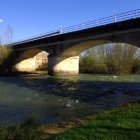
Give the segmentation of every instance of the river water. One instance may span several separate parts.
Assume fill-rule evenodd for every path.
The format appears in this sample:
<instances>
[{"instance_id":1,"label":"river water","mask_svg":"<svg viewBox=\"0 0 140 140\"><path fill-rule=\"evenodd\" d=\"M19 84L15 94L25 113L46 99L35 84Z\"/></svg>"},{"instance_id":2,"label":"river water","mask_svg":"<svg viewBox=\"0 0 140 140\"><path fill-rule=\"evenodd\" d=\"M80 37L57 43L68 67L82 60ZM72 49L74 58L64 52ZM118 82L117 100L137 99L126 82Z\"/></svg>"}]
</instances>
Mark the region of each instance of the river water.
<instances>
[{"instance_id":1,"label":"river water","mask_svg":"<svg viewBox=\"0 0 140 140\"><path fill-rule=\"evenodd\" d=\"M0 124L5 123L7 124L25 120L30 117L34 117L44 123L60 122L61 121L83 117L96 114L102 111L110 109L126 103L140 100L140 75L124 75L120 76L106 75L93 75L81 74L77 76L61 76L55 77L47 76L28 75L24 76L18 76L0 77Z\"/></svg>"}]
</instances>

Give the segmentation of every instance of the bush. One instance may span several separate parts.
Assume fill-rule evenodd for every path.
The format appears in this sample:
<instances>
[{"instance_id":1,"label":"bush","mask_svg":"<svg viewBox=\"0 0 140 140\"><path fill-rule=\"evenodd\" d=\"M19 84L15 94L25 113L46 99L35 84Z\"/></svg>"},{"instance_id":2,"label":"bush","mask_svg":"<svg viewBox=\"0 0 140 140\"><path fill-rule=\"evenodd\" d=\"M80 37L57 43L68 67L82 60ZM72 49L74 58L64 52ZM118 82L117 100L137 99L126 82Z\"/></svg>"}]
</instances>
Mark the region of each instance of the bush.
<instances>
[{"instance_id":1,"label":"bush","mask_svg":"<svg viewBox=\"0 0 140 140\"><path fill-rule=\"evenodd\" d=\"M0 71L8 71L12 69L13 64L15 55L14 56L14 51L12 47L0 46Z\"/></svg>"},{"instance_id":2,"label":"bush","mask_svg":"<svg viewBox=\"0 0 140 140\"><path fill-rule=\"evenodd\" d=\"M140 58L136 58L133 62L133 65L132 69L133 73L140 73Z\"/></svg>"}]
</instances>

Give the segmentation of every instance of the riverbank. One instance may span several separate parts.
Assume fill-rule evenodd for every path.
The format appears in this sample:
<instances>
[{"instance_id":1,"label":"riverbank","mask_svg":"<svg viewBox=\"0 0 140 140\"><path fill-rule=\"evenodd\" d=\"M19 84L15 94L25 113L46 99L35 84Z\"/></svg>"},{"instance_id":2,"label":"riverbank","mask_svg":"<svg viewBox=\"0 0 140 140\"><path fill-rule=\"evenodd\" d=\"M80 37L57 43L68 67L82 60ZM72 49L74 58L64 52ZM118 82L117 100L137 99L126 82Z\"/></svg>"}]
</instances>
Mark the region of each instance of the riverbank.
<instances>
[{"instance_id":1,"label":"riverbank","mask_svg":"<svg viewBox=\"0 0 140 140\"><path fill-rule=\"evenodd\" d=\"M17 76L26 75L30 75L43 76L48 74L48 72L46 71L41 71L27 72L19 72L5 71L0 71L0 77L5 76Z\"/></svg>"},{"instance_id":2,"label":"riverbank","mask_svg":"<svg viewBox=\"0 0 140 140\"><path fill-rule=\"evenodd\" d=\"M55 135L49 138L49 140L93 140L111 140L139 140L140 138L140 132L139 134L140 128L140 121L139 117L140 111L140 101L139 103L131 104L129 103L125 105L115 109L108 111L106 111L98 115L91 116L84 119L84 124L80 125L77 126L68 130L61 134Z\"/></svg>"},{"instance_id":3,"label":"riverbank","mask_svg":"<svg viewBox=\"0 0 140 140\"><path fill-rule=\"evenodd\" d=\"M112 110L106 111L97 115L92 116L82 119L59 123L57 124L39 126L41 125L38 122L33 119L29 119L25 122L21 124L14 125L7 127L1 127L0 132L0 139L2 140L6 139L7 140L17 140L15 139L22 140L56 140L54 139L61 140L101 140L99 139L106 140L135 140L139 140L140 138L140 132L139 134L140 126L140 121L139 117L140 111L140 102L136 102L138 103L128 103L124 105Z\"/></svg>"}]
</instances>

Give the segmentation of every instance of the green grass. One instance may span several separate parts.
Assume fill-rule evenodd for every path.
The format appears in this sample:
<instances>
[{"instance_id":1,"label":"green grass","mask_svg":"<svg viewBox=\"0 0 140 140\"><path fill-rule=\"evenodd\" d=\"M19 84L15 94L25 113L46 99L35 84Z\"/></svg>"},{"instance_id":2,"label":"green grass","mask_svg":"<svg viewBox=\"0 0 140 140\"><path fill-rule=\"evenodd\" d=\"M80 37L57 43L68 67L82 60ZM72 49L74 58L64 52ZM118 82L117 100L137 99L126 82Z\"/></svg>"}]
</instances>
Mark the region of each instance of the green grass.
<instances>
[{"instance_id":1,"label":"green grass","mask_svg":"<svg viewBox=\"0 0 140 140\"><path fill-rule=\"evenodd\" d=\"M53 136L48 139L49 140L140 140L140 103L136 103L138 104L124 106L111 111L108 111L96 116L87 118L85 120L85 124L83 125L81 125L66 131L64 133Z\"/></svg>"},{"instance_id":2,"label":"green grass","mask_svg":"<svg viewBox=\"0 0 140 140\"><path fill-rule=\"evenodd\" d=\"M35 120L31 118L31 119L26 120L26 122L17 124L18 125L13 125L6 127L7 126L0 127L0 140L140 140L140 102L138 103L132 104L128 104L124 106L117 108L113 110L104 112L96 116L91 116L84 119L83 124L67 130L63 133L55 135L51 135L44 134L44 130L46 126L42 126Z\"/></svg>"},{"instance_id":3,"label":"green grass","mask_svg":"<svg viewBox=\"0 0 140 140\"><path fill-rule=\"evenodd\" d=\"M41 140L40 137L40 130L39 123L35 120L32 118L31 118L27 120L23 123L20 123L15 125L7 126L9 127L3 126L1 126L0 129L0 140Z\"/></svg>"}]
</instances>

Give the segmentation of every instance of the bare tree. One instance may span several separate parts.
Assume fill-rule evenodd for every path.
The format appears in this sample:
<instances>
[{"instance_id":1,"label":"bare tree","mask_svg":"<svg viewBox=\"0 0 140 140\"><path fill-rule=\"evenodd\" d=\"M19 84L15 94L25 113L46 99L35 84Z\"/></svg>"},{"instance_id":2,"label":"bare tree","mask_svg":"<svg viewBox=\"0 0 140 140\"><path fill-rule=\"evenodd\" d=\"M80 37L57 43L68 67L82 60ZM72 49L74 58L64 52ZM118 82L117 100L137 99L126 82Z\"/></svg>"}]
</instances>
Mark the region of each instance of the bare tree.
<instances>
[{"instance_id":1,"label":"bare tree","mask_svg":"<svg viewBox=\"0 0 140 140\"><path fill-rule=\"evenodd\" d=\"M11 26L8 26L5 31L3 36L2 43L5 44L11 44L12 42L13 31Z\"/></svg>"}]
</instances>

